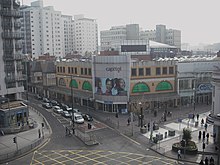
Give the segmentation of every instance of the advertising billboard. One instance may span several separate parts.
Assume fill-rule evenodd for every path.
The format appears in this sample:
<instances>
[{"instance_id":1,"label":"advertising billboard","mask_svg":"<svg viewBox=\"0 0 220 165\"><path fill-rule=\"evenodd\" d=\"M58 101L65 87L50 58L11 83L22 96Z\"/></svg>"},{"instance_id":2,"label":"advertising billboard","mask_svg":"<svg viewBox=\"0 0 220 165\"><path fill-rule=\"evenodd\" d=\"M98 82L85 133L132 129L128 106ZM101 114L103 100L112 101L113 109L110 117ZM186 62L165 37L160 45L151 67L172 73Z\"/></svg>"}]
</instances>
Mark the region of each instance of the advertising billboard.
<instances>
[{"instance_id":1,"label":"advertising billboard","mask_svg":"<svg viewBox=\"0 0 220 165\"><path fill-rule=\"evenodd\" d=\"M130 70L130 58L125 56L99 56L93 58L93 64L94 70L93 68L94 82L94 91L93 91L96 96L98 96L106 101L107 98L111 100L111 101L126 100L128 95L130 80L129 82Z\"/></svg>"},{"instance_id":2,"label":"advertising billboard","mask_svg":"<svg viewBox=\"0 0 220 165\"><path fill-rule=\"evenodd\" d=\"M126 96L127 94L127 86L124 79L122 78L105 78L95 77L95 94L101 95L112 96Z\"/></svg>"}]
</instances>

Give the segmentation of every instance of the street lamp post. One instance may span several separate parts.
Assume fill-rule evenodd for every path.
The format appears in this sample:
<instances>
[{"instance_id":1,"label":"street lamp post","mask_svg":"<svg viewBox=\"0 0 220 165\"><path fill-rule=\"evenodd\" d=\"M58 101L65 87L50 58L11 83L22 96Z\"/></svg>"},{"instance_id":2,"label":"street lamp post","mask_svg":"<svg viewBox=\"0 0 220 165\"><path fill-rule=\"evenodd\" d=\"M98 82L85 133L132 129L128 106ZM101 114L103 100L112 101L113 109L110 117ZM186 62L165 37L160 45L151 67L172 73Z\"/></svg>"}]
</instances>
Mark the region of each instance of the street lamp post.
<instances>
[{"instance_id":1,"label":"street lamp post","mask_svg":"<svg viewBox=\"0 0 220 165\"><path fill-rule=\"evenodd\" d=\"M196 106L195 108L196 96L196 90L197 89L193 88L193 108L195 112L195 110Z\"/></svg>"},{"instance_id":2,"label":"street lamp post","mask_svg":"<svg viewBox=\"0 0 220 165\"><path fill-rule=\"evenodd\" d=\"M73 110L74 108L73 103L74 105L73 101L74 103L73 98L74 100L73 93L73 87L72 80L73 82L73 77L71 74L71 95L72 109L72 124L73 134L75 134L75 128L74 115L74 110Z\"/></svg>"},{"instance_id":3,"label":"street lamp post","mask_svg":"<svg viewBox=\"0 0 220 165\"><path fill-rule=\"evenodd\" d=\"M139 102L141 112L140 119L140 129L141 133L144 133L143 124L143 117L144 119L143 110L142 104L143 103Z\"/></svg>"}]
</instances>

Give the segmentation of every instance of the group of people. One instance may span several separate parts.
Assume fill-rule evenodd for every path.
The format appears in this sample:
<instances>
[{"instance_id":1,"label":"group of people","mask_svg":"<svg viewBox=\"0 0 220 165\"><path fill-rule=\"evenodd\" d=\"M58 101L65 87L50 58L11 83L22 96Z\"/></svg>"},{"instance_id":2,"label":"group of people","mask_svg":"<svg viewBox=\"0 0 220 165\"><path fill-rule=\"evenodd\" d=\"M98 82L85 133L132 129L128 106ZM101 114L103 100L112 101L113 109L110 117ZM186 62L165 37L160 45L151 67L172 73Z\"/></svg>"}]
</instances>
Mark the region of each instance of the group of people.
<instances>
[{"instance_id":1,"label":"group of people","mask_svg":"<svg viewBox=\"0 0 220 165\"><path fill-rule=\"evenodd\" d=\"M204 161L202 159L199 164L202 165L214 165L214 160L212 156L209 161L208 157L206 157ZM210 163L209 164L209 162L210 162Z\"/></svg>"},{"instance_id":2,"label":"group of people","mask_svg":"<svg viewBox=\"0 0 220 165\"><path fill-rule=\"evenodd\" d=\"M105 91L104 89L104 85L102 85L102 82L100 78L96 78L95 85L96 89L96 93L100 95L106 95L108 96L113 95L126 96L127 92L125 88L125 83L124 79L120 78L113 78L115 79L106 78L105 83Z\"/></svg>"}]
</instances>

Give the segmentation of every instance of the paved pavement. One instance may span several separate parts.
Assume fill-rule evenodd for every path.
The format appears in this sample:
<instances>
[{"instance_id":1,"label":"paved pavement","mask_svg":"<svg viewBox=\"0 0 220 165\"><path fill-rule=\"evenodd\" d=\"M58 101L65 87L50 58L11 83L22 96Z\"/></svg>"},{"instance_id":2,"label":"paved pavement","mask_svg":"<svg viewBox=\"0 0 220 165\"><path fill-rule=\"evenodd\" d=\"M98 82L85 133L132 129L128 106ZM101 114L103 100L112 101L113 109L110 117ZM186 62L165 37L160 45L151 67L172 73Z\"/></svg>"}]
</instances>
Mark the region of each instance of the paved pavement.
<instances>
[{"instance_id":1,"label":"paved pavement","mask_svg":"<svg viewBox=\"0 0 220 165\"><path fill-rule=\"evenodd\" d=\"M173 159L177 159L177 153L172 150L172 144L181 140L183 128L189 128L192 132L192 139L197 145L199 151L197 155L186 155L182 152L182 161L190 162L195 164L200 162L202 158L209 157L207 158L213 157L217 165L217 152L215 149L215 145L213 142L213 126L208 124L206 133L210 134L209 140L205 139L205 145L206 145L204 153L202 147L203 141L198 139L198 135L199 131L205 131L204 125L201 125L202 118L205 121L211 107L208 105L197 105L195 112L193 107L186 107L179 109L168 109L168 111L172 111L172 117L167 117L167 121L159 124L159 129L152 132L154 138L158 134L163 134L163 139L156 144L152 143L149 139L150 139L150 131L146 133L141 133L139 125L140 124L138 120L135 120L132 124L132 121L129 126L127 120L129 117L129 115L121 115L120 113L118 118L113 114L98 112L99 111L90 110L90 113L101 120L117 130L122 133L128 135L132 139L138 142L143 146L147 146L151 149L160 154ZM160 121L163 111L158 111L157 118L151 113L145 111L144 115L145 117L144 124L149 122L151 123ZM197 120L195 116L195 120L187 118L189 113L199 114L198 126L195 126L195 123ZM168 132L170 130L175 130L175 136L168 136L165 139L165 132Z\"/></svg>"},{"instance_id":2,"label":"paved pavement","mask_svg":"<svg viewBox=\"0 0 220 165\"><path fill-rule=\"evenodd\" d=\"M5 136L0 136L0 163L5 161L3 160L12 160L25 154L26 154L31 151L37 147L39 147L45 143L48 139L49 135L50 137L51 132L50 128L47 122L41 114L37 111L36 111L31 107L29 107L29 118L31 122L32 120L34 124L34 128L31 128L30 130L14 134L4 135ZM13 137L17 137L17 146L13 141ZM42 127L42 123L44 123L44 128ZM39 130L41 135L39 138Z\"/></svg>"},{"instance_id":3,"label":"paved pavement","mask_svg":"<svg viewBox=\"0 0 220 165\"><path fill-rule=\"evenodd\" d=\"M171 147L173 143L179 141L181 137L181 133L183 128L190 128L192 131L192 140L196 142L199 151L199 154L193 156L191 155L183 155L181 160L190 162L199 163L203 156L202 147L202 141L198 139L198 132L204 130L204 126L200 124L195 128L195 121L189 121L187 118L189 113L194 112L195 114L200 113L199 124L202 118L204 119L209 112L211 106L203 105L197 105L196 109L197 110L193 111L193 107L187 107L179 109L168 109L168 111L172 111L172 117L168 117L167 121L159 124L159 130L152 131L154 136L159 133L164 135L168 130L175 130L175 136L165 138L158 143L154 144L149 140L150 134L149 132L141 133L137 117L134 121L127 125L127 119L129 118L129 114L119 114L118 118L115 117L115 114L109 113L105 113L97 110L89 109L89 111L84 107L84 113L88 112L95 118L103 122L119 131L120 133L124 134L141 145L158 153L169 158L177 159L177 153L172 151ZM10 135L0 136L0 161L7 158L17 156L25 152L29 149L33 149L36 145L44 143L51 134L51 130L41 114L37 112L32 108L30 108L30 116L35 122L35 127L29 131L23 132L16 134ZM212 136L210 136L209 143L206 143L206 149L205 147L204 157L213 157L217 163L217 156L212 154L212 153L216 152L215 147ZM155 122L159 121L162 115L163 111L159 111L156 118L152 113L145 111L144 114L144 123L146 123L155 121ZM16 145L13 141L13 136L17 136L18 146L18 152L17 150ZM208 125L207 132L212 135L212 125ZM41 131L41 135L45 135L39 138L39 128ZM41 123L45 123L45 127L42 129ZM177 119L182 119L180 124Z\"/></svg>"}]
</instances>

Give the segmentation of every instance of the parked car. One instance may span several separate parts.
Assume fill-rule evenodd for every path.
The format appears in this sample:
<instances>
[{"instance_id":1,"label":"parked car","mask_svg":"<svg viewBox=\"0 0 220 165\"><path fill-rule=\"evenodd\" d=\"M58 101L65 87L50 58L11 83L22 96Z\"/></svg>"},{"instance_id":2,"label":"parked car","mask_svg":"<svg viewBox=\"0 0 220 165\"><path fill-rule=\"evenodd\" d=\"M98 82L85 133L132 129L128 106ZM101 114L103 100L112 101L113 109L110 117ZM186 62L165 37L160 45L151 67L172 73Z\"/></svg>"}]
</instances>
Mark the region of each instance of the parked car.
<instances>
[{"instance_id":1,"label":"parked car","mask_svg":"<svg viewBox=\"0 0 220 165\"><path fill-rule=\"evenodd\" d=\"M67 105L63 103L61 103L61 107L63 110L67 110L69 108L68 105Z\"/></svg>"},{"instance_id":2,"label":"parked car","mask_svg":"<svg viewBox=\"0 0 220 165\"><path fill-rule=\"evenodd\" d=\"M50 101L52 105L53 106L58 106L58 102L56 100L52 100Z\"/></svg>"},{"instance_id":3,"label":"parked car","mask_svg":"<svg viewBox=\"0 0 220 165\"><path fill-rule=\"evenodd\" d=\"M84 123L84 119L81 114L75 113L74 114L74 122L79 124L83 124Z\"/></svg>"},{"instance_id":4,"label":"parked car","mask_svg":"<svg viewBox=\"0 0 220 165\"><path fill-rule=\"evenodd\" d=\"M60 114L63 116L67 118L70 118L71 116L71 115L68 111L64 111Z\"/></svg>"},{"instance_id":5,"label":"parked car","mask_svg":"<svg viewBox=\"0 0 220 165\"><path fill-rule=\"evenodd\" d=\"M38 100L42 100L43 98L38 94L37 96L36 94L36 99Z\"/></svg>"},{"instance_id":6,"label":"parked car","mask_svg":"<svg viewBox=\"0 0 220 165\"><path fill-rule=\"evenodd\" d=\"M43 103L42 106L43 107L47 109L51 109L52 107L53 106L49 103Z\"/></svg>"},{"instance_id":7,"label":"parked car","mask_svg":"<svg viewBox=\"0 0 220 165\"><path fill-rule=\"evenodd\" d=\"M57 112L58 109L62 109L58 106L53 106L53 111L56 112Z\"/></svg>"},{"instance_id":8,"label":"parked car","mask_svg":"<svg viewBox=\"0 0 220 165\"><path fill-rule=\"evenodd\" d=\"M43 98L43 102L46 103L50 103L50 100L47 98Z\"/></svg>"},{"instance_id":9,"label":"parked car","mask_svg":"<svg viewBox=\"0 0 220 165\"><path fill-rule=\"evenodd\" d=\"M93 117L91 115L87 114L82 114L82 118L83 116L84 120L89 121L93 121Z\"/></svg>"}]
</instances>

